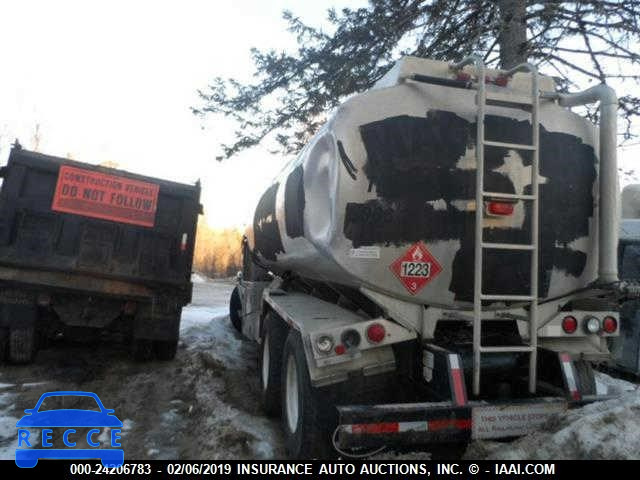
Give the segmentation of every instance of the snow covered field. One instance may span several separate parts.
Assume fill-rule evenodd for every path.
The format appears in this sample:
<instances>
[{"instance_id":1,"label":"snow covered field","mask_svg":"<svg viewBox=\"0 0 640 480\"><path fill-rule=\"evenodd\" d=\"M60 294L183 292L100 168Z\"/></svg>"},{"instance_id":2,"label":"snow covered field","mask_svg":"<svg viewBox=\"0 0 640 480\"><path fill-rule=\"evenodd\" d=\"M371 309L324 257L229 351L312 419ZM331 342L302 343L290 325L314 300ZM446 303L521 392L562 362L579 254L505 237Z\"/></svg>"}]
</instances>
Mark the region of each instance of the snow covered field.
<instances>
[{"instance_id":1,"label":"snow covered field","mask_svg":"<svg viewBox=\"0 0 640 480\"><path fill-rule=\"evenodd\" d=\"M282 458L284 454L279 423L262 416L259 404L259 386L255 369L257 349L253 343L243 341L228 321L228 299L233 287L232 280L210 280L198 275L194 280L193 302L183 312L180 343L176 359L171 362L134 363L129 359L126 346L114 345L58 343L38 353L34 364L27 366L0 366L0 458L13 459L16 434L15 424L26 408L32 408L42 392L58 390L83 390L97 393L106 407L115 409L115 413L123 422L123 448L127 459L259 459ZM640 392L635 385L598 373L598 392L621 393L619 398L573 410L566 415L555 419L538 432L511 442L472 442L464 456L469 459L640 459ZM419 452L397 455L392 452L385 452L374 458L429 458L429 452Z\"/></svg>"}]
</instances>

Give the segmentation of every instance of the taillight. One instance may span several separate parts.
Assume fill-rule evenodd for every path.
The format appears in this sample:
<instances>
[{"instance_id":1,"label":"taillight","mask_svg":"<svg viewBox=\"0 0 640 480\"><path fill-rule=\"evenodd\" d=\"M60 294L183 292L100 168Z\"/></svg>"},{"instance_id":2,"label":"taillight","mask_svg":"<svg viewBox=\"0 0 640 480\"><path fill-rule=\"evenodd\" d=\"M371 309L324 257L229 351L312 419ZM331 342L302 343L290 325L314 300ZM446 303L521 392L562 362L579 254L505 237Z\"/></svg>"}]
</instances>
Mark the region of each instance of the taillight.
<instances>
[{"instance_id":1,"label":"taillight","mask_svg":"<svg viewBox=\"0 0 640 480\"><path fill-rule=\"evenodd\" d=\"M615 332L617 329L617 321L614 317L608 316L604 318L603 323L603 329L605 332L610 334Z\"/></svg>"},{"instance_id":2,"label":"taillight","mask_svg":"<svg viewBox=\"0 0 640 480\"><path fill-rule=\"evenodd\" d=\"M360 343L360 334L356 330L352 329L348 329L342 334L341 338L342 342L347 349L353 348L357 347Z\"/></svg>"},{"instance_id":3,"label":"taillight","mask_svg":"<svg viewBox=\"0 0 640 480\"><path fill-rule=\"evenodd\" d=\"M584 328L587 333L594 334L599 332L601 328L600 322L598 318L593 316L589 316L584 319L583 324Z\"/></svg>"},{"instance_id":4,"label":"taillight","mask_svg":"<svg viewBox=\"0 0 640 480\"><path fill-rule=\"evenodd\" d=\"M367 338L370 343L379 343L385 339L386 333L384 326L378 323L372 323L367 329Z\"/></svg>"},{"instance_id":5,"label":"taillight","mask_svg":"<svg viewBox=\"0 0 640 480\"><path fill-rule=\"evenodd\" d=\"M345 353L346 351L346 349L344 345L340 344L341 345L337 345L334 350L336 354L337 355L341 355Z\"/></svg>"},{"instance_id":6,"label":"taillight","mask_svg":"<svg viewBox=\"0 0 640 480\"><path fill-rule=\"evenodd\" d=\"M570 334L574 333L577 329L578 323L576 318L572 316L566 316L562 321L562 328L564 332Z\"/></svg>"},{"instance_id":7,"label":"taillight","mask_svg":"<svg viewBox=\"0 0 640 480\"><path fill-rule=\"evenodd\" d=\"M508 78L507 76L499 75L494 79L493 83L498 86L505 87L507 86L508 82Z\"/></svg>"},{"instance_id":8,"label":"taillight","mask_svg":"<svg viewBox=\"0 0 640 480\"><path fill-rule=\"evenodd\" d=\"M331 351L333 347L334 343L332 337L328 335L322 335L316 339L316 346L319 352L325 354Z\"/></svg>"},{"instance_id":9,"label":"taillight","mask_svg":"<svg viewBox=\"0 0 640 480\"><path fill-rule=\"evenodd\" d=\"M503 202L491 201L486 203L486 210L488 214L494 215L498 215L503 216L512 215L514 210L514 203L508 202Z\"/></svg>"}]
</instances>

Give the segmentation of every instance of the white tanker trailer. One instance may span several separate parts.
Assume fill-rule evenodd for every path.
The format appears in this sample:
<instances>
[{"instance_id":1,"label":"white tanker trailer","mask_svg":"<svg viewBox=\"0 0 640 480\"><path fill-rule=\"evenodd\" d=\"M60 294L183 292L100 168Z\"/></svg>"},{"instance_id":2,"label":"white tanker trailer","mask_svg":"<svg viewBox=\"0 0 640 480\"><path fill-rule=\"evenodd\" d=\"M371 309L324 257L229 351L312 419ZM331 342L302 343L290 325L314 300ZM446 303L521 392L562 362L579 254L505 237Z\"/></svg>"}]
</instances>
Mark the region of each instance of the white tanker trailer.
<instances>
[{"instance_id":1,"label":"white tanker trailer","mask_svg":"<svg viewBox=\"0 0 640 480\"><path fill-rule=\"evenodd\" d=\"M344 455L366 448L404 444L463 444L471 439L519 436L574 404L597 399L590 362L610 359L606 339L619 331L617 262L618 202L616 155L616 95L604 85L576 94L556 94L554 82L526 63L510 71L486 70L481 60L473 56L457 65L406 56L370 90L347 100L262 195L244 241L244 266L231 299L231 321L246 336L260 343L259 367L265 412L282 416L288 453L293 457L329 456L332 446ZM567 108L600 101L600 130Z\"/></svg>"}]
</instances>

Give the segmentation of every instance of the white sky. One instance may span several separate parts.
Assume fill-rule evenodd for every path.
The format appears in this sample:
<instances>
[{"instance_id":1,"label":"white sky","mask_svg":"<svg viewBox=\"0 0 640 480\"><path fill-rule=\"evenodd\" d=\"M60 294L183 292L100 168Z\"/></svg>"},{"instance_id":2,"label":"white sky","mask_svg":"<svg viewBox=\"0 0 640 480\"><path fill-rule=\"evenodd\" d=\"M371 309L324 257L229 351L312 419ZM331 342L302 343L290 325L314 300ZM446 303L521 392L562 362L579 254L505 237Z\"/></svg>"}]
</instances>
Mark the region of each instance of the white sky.
<instances>
[{"instance_id":1,"label":"white sky","mask_svg":"<svg viewBox=\"0 0 640 480\"><path fill-rule=\"evenodd\" d=\"M205 122L191 113L189 107L200 105L196 90L205 87L213 77L222 76L248 80L253 71L249 48L295 48L295 38L287 32L280 13L287 8L313 25L320 25L326 20L326 8L364 5L366 0L239 0L234 2L217 0L141 1L2 0L0 4L0 165L6 161L9 143L17 136L25 148L32 148L36 124L40 125L40 151L91 163L114 161L123 169L188 183L200 178L203 185L202 201L208 221L212 226L240 226L249 219L257 198L285 160L258 147L222 163L214 161L220 141L229 138L230 124L211 117ZM621 149L622 164L628 167L636 162L640 148Z\"/></svg>"}]
</instances>

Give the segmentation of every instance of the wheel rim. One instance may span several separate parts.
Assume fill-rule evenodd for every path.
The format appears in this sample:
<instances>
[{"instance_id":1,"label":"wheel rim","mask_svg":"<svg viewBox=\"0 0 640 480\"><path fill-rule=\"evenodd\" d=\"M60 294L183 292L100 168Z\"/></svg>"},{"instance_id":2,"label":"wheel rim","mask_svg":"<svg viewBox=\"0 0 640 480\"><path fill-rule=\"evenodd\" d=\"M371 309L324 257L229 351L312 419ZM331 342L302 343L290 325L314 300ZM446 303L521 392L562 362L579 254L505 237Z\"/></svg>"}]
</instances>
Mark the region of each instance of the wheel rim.
<instances>
[{"instance_id":1,"label":"wheel rim","mask_svg":"<svg viewBox=\"0 0 640 480\"><path fill-rule=\"evenodd\" d=\"M286 396L285 394L287 421L290 430L293 434L297 429L298 420L299 414L299 394L297 370L294 355L289 355L287 360L286 379Z\"/></svg>"},{"instance_id":2,"label":"wheel rim","mask_svg":"<svg viewBox=\"0 0 640 480\"><path fill-rule=\"evenodd\" d=\"M262 365L262 384L263 390L266 390L268 386L269 374L270 350L269 352L269 337L267 332L263 340Z\"/></svg>"}]
</instances>

